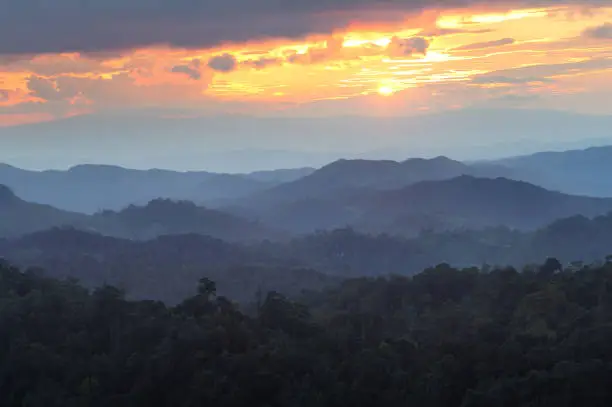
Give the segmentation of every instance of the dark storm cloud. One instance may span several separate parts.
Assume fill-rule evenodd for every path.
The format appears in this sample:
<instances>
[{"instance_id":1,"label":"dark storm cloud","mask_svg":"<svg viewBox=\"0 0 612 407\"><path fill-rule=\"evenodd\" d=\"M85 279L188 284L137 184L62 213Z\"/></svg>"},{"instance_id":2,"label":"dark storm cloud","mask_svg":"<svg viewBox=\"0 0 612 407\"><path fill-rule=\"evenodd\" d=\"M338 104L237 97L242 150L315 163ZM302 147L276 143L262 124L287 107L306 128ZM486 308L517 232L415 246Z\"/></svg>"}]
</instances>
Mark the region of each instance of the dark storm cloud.
<instances>
[{"instance_id":1,"label":"dark storm cloud","mask_svg":"<svg viewBox=\"0 0 612 407\"><path fill-rule=\"evenodd\" d=\"M464 7L485 2L476 0L171 0L57 0L49 1L27 0L0 0L0 54L20 54L67 51L96 52L111 51L156 44L169 44L182 47L207 47L219 45L226 42L236 42L273 37L299 37L309 34L326 34L358 18L360 10L373 6L377 10L388 8L400 8L405 11L417 11L432 7ZM556 5L556 0L513 0L514 5ZM610 0L569 0L582 5L605 5ZM507 0L498 0L485 3L492 4L509 5ZM328 13L331 11L344 11L341 13Z\"/></svg>"}]
</instances>

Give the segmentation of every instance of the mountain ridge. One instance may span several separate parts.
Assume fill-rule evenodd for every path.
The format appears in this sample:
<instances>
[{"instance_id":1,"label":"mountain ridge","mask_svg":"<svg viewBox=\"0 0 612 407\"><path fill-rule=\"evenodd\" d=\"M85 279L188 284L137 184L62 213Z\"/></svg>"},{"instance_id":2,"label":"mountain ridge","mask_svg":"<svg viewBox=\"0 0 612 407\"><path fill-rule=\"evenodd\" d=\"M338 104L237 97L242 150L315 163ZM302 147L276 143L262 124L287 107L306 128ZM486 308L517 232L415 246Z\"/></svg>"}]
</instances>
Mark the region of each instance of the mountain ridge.
<instances>
[{"instance_id":1,"label":"mountain ridge","mask_svg":"<svg viewBox=\"0 0 612 407\"><path fill-rule=\"evenodd\" d=\"M266 224L283 225L294 233L307 233L346 226L353 226L360 230L369 232L414 235L425 229L444 230L459 228L505 226L522 229L534 229L561 217L577 215L596 216L612 211L612 199L575 196L553 191L522 181L517 181L503 177L481 178L466 174L451 179L423 181L396 189L380 190L367 188L335 189L331 193L291 200L267 196L268 200L258 206L251 205L247 208L228 208L229 211L256 218Z\"/></svg>"},{"instance_id":2,"label":"mountain ridge","mask_svg":"<svg viewBox=\"0 0 612 407\"><path fill-rule=\"evenodd\" d=\"M108 210L91 215L66 211L47 205L28 202L16 196L10 188L0 184L0 237L13 237L32 233L55 227L64 227L99 233L108 236L138 240L144 240L167 234L199 233L230 241L244 241L280 238L283 234L255 222L216 210L199 206L189 201L174 201L167 199L155 199L143 206L132 205L120 211Z\"/></svg>"}]
</instances>

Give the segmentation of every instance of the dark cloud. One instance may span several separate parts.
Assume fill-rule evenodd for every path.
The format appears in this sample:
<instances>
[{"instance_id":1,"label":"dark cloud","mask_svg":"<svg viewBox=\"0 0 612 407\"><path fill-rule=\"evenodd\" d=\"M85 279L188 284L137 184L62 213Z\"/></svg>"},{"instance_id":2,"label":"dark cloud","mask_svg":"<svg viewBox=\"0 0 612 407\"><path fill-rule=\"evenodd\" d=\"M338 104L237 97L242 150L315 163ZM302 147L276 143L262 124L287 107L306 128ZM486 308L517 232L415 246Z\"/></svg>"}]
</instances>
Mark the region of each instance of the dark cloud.
<instances>
[{"instance_id":1,"label":"dark cloud","mask_svg":"<svg viewBox=\"0 0 612 407\"><path fill-rule=\"evenodd\" d=\"M393 37L390 43L387 48L389 55L393 57L397 57L410 56L414 54L425 54L429 48L430 42L426 38L420 37L415 37L405 38Z\"/></svg>"},{"instance_id":2,"label":"dark cloud","mask_svg":"<svg viewBox=\"0 0 612 407\"><path fill-rule=\"evenodd\" d=\"M400 20L404 12L418 12L428 8L465 7L476 4L485 4L482 0L255 0L59 0L48 1L28 0L0 0L0 54L21 54L68 51L95 53L121 50L141 46L164 44L190 48L205 48L227 43L275 37L298 38L308 34L328 34L357 20ZM486 3L506 7L526 5L556 5L557 0L495 0ZM582 5L607 5L610 0L569 0Z\"/></svg>"},{"instance_id":3,"label":"dark cloud","mask_svg":"<svg viewBox=\"0 0 612 407\"><path fill-rule=\"evenodd\" d=\"M612 23L606 23L601 26L590 28L584 31L583 35L590 38L603 39L612 39Z\"/></svg>"},{"instance_id":4,"label":"dark cloud","mask_svg":"<svg viewBox=\"0 0 612 407\"><path fill-rule=\"evenodd\" d=\"M174 73L181 73L186 75L190 78L194 80L198 80L201 79L201 73L197 70L193 68L188 65L177 65L179 66L175 66L170 70Z\"/></svg>"},{"instance_id":5,"label":"dark cloud","mask_svg":"<svg viewBox=\"0 0 612 407\"><path fill-rule=\"evenodd\" d=\"M51 77L63 74L82 74L94 72L99 74L112 71L112 67L102 65L100 60L89 59L83 56L63 55L48 55L43 58L37 58L17 60L5 64L4 67L14 71L25 71L37 76L46 77Z\"/></svg>"},{"instance_id":6,"label":"dark cloud","mask_svg":"<svg viewBox=\"0 0 612 407\"><path fill-rule=\"evenodd\" d=\"M508 45L514 44L516 41L512 38L503 38L498 40L486 42L482 42L470 44L454 48L454 50L476 50L489 48Z\"/></svg>"},{"instance_id":7,"label":"dark cloud","mask_svg":"<svg viewBox=\"0 0 612 407\"><path fill-rule=\"evenodd\" d=\"M9 98L9 92L7 90L1 89L0 90L0 102L3 101L7 101Z\"/></svg>"},{"instance_id":8,"label":"dark cloud","mask_svg":"<svg viewBox=\"0 0 612 407\"><path fill-rule=\"evenodd\" d=\"M208 62L208 66L212 69L216 71L223 72L230 72L237 68L237 61L235 56L228 53L212 57Z\"/></svg>"},{"instance_id":9,"label":"dark cloud","mask_svg":"<svg viewBox=\"0 0 612 407\"><path fill-rule=\"evenodd\" d=\"M63 99L60 95L60 93L56 86L55 82L41 77L31 76L27 81L27 86L29 90L31 95L42 99L49 100L59 100Z\"/></svg>"},{"instance_id":10,"label":"dark cloud","mask_svg":"<svg viewBox=\"0 0 612 407\"><path fill-rule=\"evenodd\" d=\"M48 101L56 101L68 99L78 95L79 92L76 87L68 85L69 86L62 86L58 85L57 81L37 76L30 76L27 81L27 86L31 95Z\"/></svg>"},{"instance_id":11,"label":"dark cloud","mask_svg":"<svg viewBox=\"0 0 612 407\"><path fill-rule=\"evenodd\" d=\"M195 59L188 64L174 66L171 70L171 72L185 74L190 78L194 80L199 80L202 78L202 74L200 70L201 64L199 59Z\"/></svg>"}]
</instances>

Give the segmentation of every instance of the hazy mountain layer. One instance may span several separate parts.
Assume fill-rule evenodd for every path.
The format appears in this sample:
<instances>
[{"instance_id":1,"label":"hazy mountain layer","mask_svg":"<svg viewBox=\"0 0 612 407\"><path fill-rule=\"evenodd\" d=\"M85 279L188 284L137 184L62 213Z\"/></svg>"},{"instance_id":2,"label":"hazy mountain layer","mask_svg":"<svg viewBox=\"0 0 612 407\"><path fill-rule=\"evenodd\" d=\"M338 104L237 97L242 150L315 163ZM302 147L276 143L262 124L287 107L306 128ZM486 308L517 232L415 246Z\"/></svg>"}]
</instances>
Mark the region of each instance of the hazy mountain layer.
<instances>
[{"instance_id":1,"label":"hazy mountain layer","mask_svg":"<svg viewBox=\"0 0 612 407\"><path fill-rule=\"evenodd\" d=\"M437 181L424 181L398 189L388 190L375 190L363 187L342 188L334 187L320 193L311 192L308 197L292 199L293 194L278 193L281 187L260 195L243 206L229 207L229 211L256 219L270 225L278 225L293 233L304 233L346 226L351 226L364 231L399 234L411 236L417 234L422 230L446 230L460 228L481 228L502 225L525 230L538 228L556 219L575 215L596 216L612 210L612 199L580 197L547 190L529 183L502 178L480 178L464 175L452 179Z\"/></svg>"},{"instance_id":2,"label":"hazy mountain layer","mask_svg":"<svg viewBox=\"0 0 612 407\"><path fill-rule=\"evenodd\" d=\"M93 215L88 215L60 210L47 205L35 204L20 199L7 187L0 185L0 237L9 237L22 235L55 227L64 227L68 226L112 236L134 239L149 239L160 235L194 233L212 236L231 241L245 241L277 238L281 235L259 224L227 213L198 206L191 202L183 201L178 202L160 199L154 200L143 206L131 206L119 212L106 211Z\"/></svg>"}]
</instances>

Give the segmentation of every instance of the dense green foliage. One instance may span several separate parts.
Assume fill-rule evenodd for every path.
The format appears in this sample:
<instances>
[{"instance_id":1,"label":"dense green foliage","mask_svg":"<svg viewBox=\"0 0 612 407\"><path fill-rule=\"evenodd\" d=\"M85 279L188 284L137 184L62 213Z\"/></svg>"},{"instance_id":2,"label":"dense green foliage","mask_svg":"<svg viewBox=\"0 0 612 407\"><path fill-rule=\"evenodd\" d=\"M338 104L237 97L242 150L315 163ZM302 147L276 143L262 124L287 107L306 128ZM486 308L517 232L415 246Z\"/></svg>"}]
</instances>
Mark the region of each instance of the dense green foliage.
<instances>
[{"instance_id":1,"label":"dense green foliage","mask_svg":"<svg viewBox=\"0 0 612 407\"><path fill-rule=\"evenodd\" d=\"M198 294L173 307L151 301L126 301L121 291L107 285L90 293L71 281L58 281L4 265L0 266L0 405L8 407L125 406L374 406L530 406L608 406L612 401L612 346L612 263L563 271L559 262L551 258L541 266L521 272L508 268L485 271L474 269L457 270L443 264L410 278L402 277L348 280L332 290L307 295L301 305L273 292L262 298L248 315L239 311L228 299L216 296L216 283L204 278L194 290Z\"/></svg>"}]
</instances>

